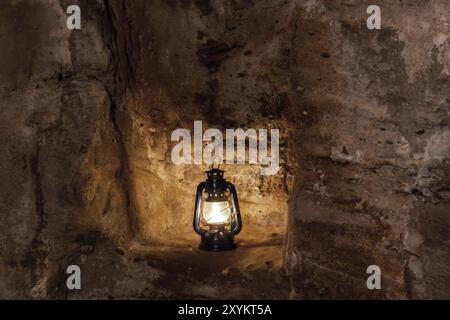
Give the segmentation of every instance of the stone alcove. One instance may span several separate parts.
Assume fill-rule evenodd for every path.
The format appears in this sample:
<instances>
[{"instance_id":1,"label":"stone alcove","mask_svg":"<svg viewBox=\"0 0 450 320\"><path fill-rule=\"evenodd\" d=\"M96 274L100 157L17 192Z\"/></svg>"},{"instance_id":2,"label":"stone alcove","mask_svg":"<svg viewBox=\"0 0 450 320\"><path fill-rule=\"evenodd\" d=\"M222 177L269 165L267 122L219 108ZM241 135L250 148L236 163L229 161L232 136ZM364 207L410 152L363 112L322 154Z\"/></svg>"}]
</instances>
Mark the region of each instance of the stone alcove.
<instances>
[{"instance_id":1,"label":"stone alcove","mask_svg":"<svg viewBox=\"0 0 450 320\"><path fill-rule=\"evenodd\" d=\"M382 31L368 31L365 27L367 5L359 1L224 1L20 0L0 3L1 64L0 69L2 165L1 175L0 288L1 297L52 298L417 298L449 297L448 251L449 166L448 35L448 1L403 1L384 5ZM224 166L228 177L238 188L245 223L239 250L220 255L203 253L196 249L198 239L191 227L195 187L204 177L205 166L177 166L170 162L170 133L177 128L191 129L195 120L202 120L205 128L281 128L280 146L281 170L276 176L260 177L257 166ZM64 286L66 266L74 263L83 266L83 291L70 293ZM367 265L378 264L383 272L383 291L368 291L365 285ZM82 8L82 30L70 31L65 28L65 8L75 2ZM422 23L418 29L416 16L420 14Z\"/></svg>"}]
</instances>

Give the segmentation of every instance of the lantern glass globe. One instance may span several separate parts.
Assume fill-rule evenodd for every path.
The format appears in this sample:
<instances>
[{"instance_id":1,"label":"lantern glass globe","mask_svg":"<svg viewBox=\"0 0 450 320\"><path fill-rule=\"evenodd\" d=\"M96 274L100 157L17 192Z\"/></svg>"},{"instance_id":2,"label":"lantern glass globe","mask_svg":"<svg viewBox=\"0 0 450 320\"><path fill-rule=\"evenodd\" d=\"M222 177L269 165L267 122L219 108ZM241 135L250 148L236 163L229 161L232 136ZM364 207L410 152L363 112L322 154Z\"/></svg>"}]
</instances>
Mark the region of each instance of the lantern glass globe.
<instances>
[{"instance_id":1,"label":"lantern glass globe","mask_svg":"<svg viewBox=\"0 0 450 320\"><path fill-rule=\"evenodd\" d=\"M228 201L205 201L203 209L203 219L205 224L211 226L223 226L231 224L232 216L232 207Z\"/></svg>"}]
</instances>

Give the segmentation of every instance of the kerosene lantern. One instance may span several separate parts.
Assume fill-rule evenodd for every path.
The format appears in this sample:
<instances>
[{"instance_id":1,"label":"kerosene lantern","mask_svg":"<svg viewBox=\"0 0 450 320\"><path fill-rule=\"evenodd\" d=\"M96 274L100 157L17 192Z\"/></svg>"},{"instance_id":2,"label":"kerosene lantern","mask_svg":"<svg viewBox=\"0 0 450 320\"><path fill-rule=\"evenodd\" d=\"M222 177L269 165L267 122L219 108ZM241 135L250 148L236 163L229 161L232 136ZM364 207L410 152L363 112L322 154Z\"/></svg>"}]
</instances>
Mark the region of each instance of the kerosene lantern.
<instances>
[{"instance_id":1,"label":"kerosene lantern","mask_svg":"<svg viewBox=\"0 0 450 320\"><path fill-rule=\"evenodd\" d=\"M197 189L194 218L193 223L194 229L201 237L200 249L210 251L223 251L235 249L234 237L242 230L242 223L237 194L234 185L224 179L224 170L214 169L206 172L207 176L206 181L200 183Z\"/></svg>"}]
</instances>

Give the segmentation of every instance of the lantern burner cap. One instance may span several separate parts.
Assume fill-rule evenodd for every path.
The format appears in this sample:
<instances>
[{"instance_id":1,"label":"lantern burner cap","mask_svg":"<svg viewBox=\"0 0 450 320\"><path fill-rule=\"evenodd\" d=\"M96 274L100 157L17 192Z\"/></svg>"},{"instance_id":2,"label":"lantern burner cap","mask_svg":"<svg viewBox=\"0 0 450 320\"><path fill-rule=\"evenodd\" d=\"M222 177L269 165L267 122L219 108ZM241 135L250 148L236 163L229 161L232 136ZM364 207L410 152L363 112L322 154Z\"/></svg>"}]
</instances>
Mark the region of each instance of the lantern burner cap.
<instances>
[{"instance_id":1,"label":"lantern burner cap","mask_svg":"<svg viewBox=\"0 0 450 320\"><path fill-rule=\"evenodd\" d=\"M207 174L208 178L223 178L225 171L218 169L211 169L211 170L204 172Z\"/></svg>"}]
</instances>

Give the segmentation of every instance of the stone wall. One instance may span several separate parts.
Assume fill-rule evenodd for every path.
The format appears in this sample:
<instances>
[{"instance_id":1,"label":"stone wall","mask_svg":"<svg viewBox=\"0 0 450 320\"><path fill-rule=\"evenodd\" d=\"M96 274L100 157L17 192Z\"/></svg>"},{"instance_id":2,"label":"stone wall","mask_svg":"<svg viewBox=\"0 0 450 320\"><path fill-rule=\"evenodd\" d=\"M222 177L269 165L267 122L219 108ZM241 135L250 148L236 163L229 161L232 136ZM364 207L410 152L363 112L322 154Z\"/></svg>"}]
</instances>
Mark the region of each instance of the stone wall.
<instances>
[{"instance_id":1,"label":"stone wall","mask_svg":"<svg viewBox=\"0 0 450 320\"><path fill-rule=\"evenodd\" d=\"M192 230L193 201L197 185L205 179L204 171L210 168L205 165L173 165L170 152L176 143L171 142L171 132L182 127L193 131L194 120L203 121L203 131L209 128L226 129L245 129L281 128L281 169L276 176L260 176L260 165L223 165L226 177L237 186L245 227L240 237L243 241L258 242L270 241L274 235L283 235L286 228L288 187L292 184L295 164L291 146L294 125L288 115L290 106L289 53L291 4L287 5L278 0L281 9L274 15L262 9L269 3L250 5L239 5L218 1L127 1L114 3L119 18L129 21L128 37L124 37L125 47L130 48L126 62L132 70L132 76L124 98L120 120L130 168L130 187L132 207L136 220L136 235L144 241L180 245L197 240L197 236ZM117 28L121 28L127 22L119 23ZM267 19L273 20L273 24L267 24ZM275 20L278 24L274 30Z\"/></svg>"},{"instance_id":2,"label":"stone wall","mask_svg":"<svg viewBox=\"0 0 450 320\"><path fill-rule=\"evenodd\" d=\"M139 254L164 244L177 250L192 249L198 240L191 228L195 187L204 177L205 165L175 166L171 161L171 132L178 128L192 129L195 120L202 120L205 128L281 128L281 170L276 176L260 177L258 165L223 166L239 192L245 227L239 239L260 249L246 248L244 262L266 264L265 257L284 244L284 267L291 286L287 288L272 261L256 277L267 293L277 289L274 298L289 294L293 298L450 298L450 200L449 1L379 1L382 9L382 30L368 30L365 24L368 1L230 0L132 0L9 0L0 2L0 137L2 149L0 164L0 298L71 298L64 290L65 268L70 262L83 265L88 289L83 297L181 297L169 272L154 262L152 255L144 259ZM67 31L65 9L72 3L82 7L82 30ZM366 290L367 267L374 264L381 267L383 291ZM260 297L255 281L243 297ZM219 297L208 285L197 297ZM242 292L240 276L229 282L235 292ZM173 261L184 254L164 252L162 260ZM214 284L229 279L216 275ZM185 283L198 283L185 274ZM245 282L255 276L244 273Z\"/></svg>"},{"instance_id":3,"label":"stone wall","mask_svg":"<svg viewBox=\"0 0 450 320\"><path fill-rule=\"evenodd\" d=\"M111 88L113 79L111 54L102 35L107 23L104 19L106 9L101 1L84 1L83 30L70 33L66 27L66 11L69 1L44 0L34 1L3 1L0 5L1 64L0 69L0 106L1 146L0 194L1 198L0 259L0 295L5 298L45 298L64 277L66 265L91 250L100 236L122 241L130 238L130 220L127 214L126 193L122 179L121 147L113 116L114 104Z\"/></svg>"},{"instance_id":4,"label":"stone wall","mask_svg":"<svg viewBox=\"0 0 450 320\"><path fill-rule=\"evenodd\" d=\"M300 1L297 6L298 24L293 40L292 77L305 90L302 98L297 101L297 108L306 110L304 119L308 125L298 126L297 144L300 166L290 204L289 236L285 264L292 278L293 296L308 298L329 297L356 298L450 298L449 258L449 182L450 140L449 15L450 5L445 1L381 1L382 15L382 30L370 31L365 26L367 1ZM369 291L366 287L368 265L379 265L382 272L382 291Z\"/></svg>"}]
</instances>

